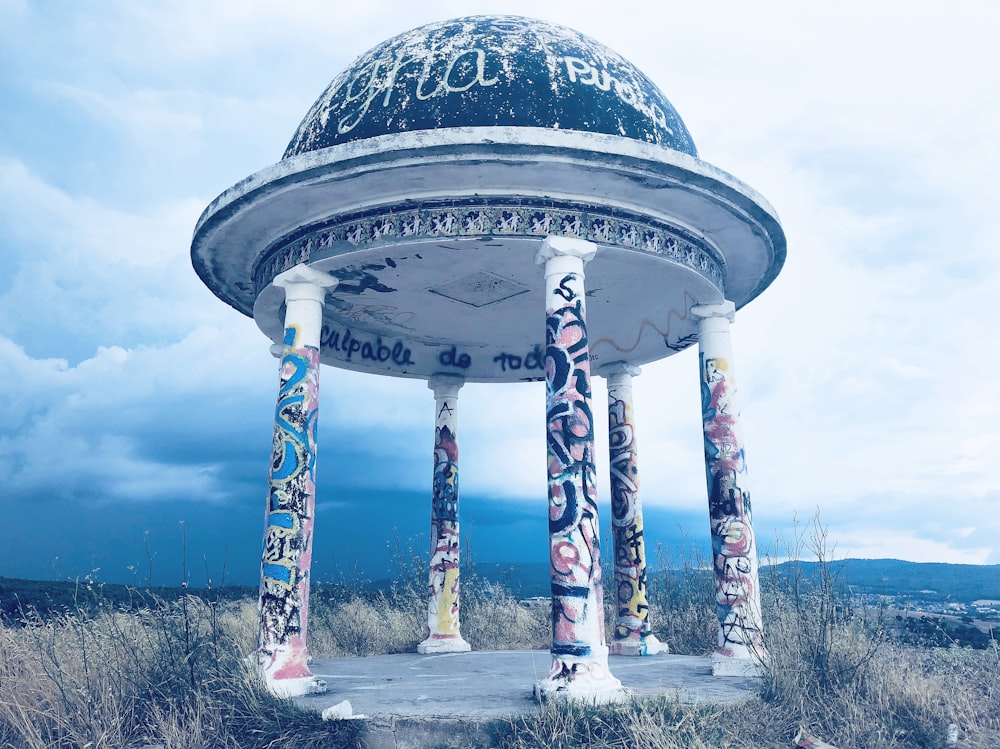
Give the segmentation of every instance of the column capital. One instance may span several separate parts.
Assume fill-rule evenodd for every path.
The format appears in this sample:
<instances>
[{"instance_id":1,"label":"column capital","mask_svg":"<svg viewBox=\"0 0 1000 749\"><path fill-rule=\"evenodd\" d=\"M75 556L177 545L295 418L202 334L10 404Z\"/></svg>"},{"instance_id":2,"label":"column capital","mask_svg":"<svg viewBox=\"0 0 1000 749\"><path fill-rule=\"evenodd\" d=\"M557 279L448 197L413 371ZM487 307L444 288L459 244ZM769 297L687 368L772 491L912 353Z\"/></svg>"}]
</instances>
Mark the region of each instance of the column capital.
<instances>
[{"instance_id":1,"label":"column capital","mask_svg":"<svg viewBox=\"0 0 1000 749\"><path fill-rule=\"evenodd\" d=\"M597 374L609 380L613 377L625 375L631 377L635 377L641 374L641 368L625 362L613 362L603 365L598 369Z\"/></svg>"},{"instance_id":2,"label":"column capital","mask_svg":"<svg viewBox=\"0 0 1000 749\"><path fill-rule=\"evenodd\" d=\"M735 318L735 304L729 300L725 300L717 304L699 305L692 307L690 311L692 316L700 320L725 317L729 322L733 322Z\"/></svg>"},{"instance_id":3,"label":"column capital","mask_svg":"<svg viewBox=\"0 0 1000 749\"><path fill-rule=\"evenodd\" d=\"M579 258L584 265L596 256L597 245L592 242L578 238L550 235L544 239L535 259L536 264L544 265L550 260L557 257L566 257Z\"/></svg>"},{"instance_id":4,"label":"column capital","mask_svg":"<svg viewBox=\"0 0 1000 749\"><path fill-rule=\"evenodd\" d=\"M323 302L326 292L335 288L339 283L339 279L333 277L326 272L320 271L305 264L299 264L277 275L272 281L273 285L284 290L286 302L303 299Z\"/></svg>"},{"instance_id":5,"label":"column capital","mask_svg":"<svg viewBox=\"0 0 1000 749\"><path fill-rule=\"evenodd\" d=\"M435 398L442 397L449 397L453 398L457 397L459 391L464 384L464 378L458 375L442 373L431 376L427 381L427 387L433 391Z\"/></svg>"}]
</instances>

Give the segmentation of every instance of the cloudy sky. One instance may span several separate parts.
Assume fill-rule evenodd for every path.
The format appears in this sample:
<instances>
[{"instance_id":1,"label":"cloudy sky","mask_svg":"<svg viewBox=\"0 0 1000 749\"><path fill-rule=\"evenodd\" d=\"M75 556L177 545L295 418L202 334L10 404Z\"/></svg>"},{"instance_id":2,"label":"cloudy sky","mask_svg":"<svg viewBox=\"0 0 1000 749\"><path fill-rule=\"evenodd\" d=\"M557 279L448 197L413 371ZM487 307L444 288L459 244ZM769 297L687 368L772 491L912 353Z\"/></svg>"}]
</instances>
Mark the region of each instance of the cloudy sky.
<instances>
[{"instance_id":1,"label":"cloudy sky","mask_svg":"<svg viewBox=\"0 0 1000 749\"><path fill-rule=\"evenodd\" d=\"M188 260L191 232L202 209L224 188L278 160L303 114L338 71L381 40L424 23L478 12L528 15L570 26L621 52L658 84L685 119L703 159L750 183L776 207L788 236L788 263L773 286L738 315L733 331L758 536L763 548L819 510L838 556L1000 564L1000 449L996 296L1000 290L999 18L986 0L962 2L717 3L573 2L257 2L246 0L79 3L0 1L0 495L7 532L0 550L0 576L73 578L98 568L100 580L179 583L185 559L192 582L256 579L277 371L256 325L217 300L197 279ZM323 370L315 575L383 574L398 538L404 553L426 546L433 417L431 394L423 384ZM545 560L544 390L540 385L466 386L461 403L463 527L482 561ZM705 545L708 531L695 351L644 368L635 385L647 534L669 545Z\"/></svg>"}]
</instances>

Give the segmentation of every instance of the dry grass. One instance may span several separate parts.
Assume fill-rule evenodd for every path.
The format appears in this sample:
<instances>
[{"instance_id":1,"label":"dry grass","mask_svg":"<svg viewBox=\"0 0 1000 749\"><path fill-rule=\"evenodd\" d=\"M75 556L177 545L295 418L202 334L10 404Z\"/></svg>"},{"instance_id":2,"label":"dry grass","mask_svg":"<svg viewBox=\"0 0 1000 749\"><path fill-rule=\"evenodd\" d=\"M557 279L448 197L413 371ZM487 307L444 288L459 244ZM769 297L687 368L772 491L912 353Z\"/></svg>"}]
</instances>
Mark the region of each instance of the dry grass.
<instances>
[{"instance_id":1,"label":"dry grass","mask_svg":"<svg viewBox=\"0 0 1000 749\"><path fill-rule=\"evenodd\" d=\"M147 607L131 615L98 606L97 614L78 610L45 619L26 611L20 626L0 628L0 746L21 749L131 749L148 746L178 749L265 747L354 746L357 726L323 723L318 716L297 710L290 702L272 698L245 664L244 656L250 652L256 616L254 602L214 605L192 596L169 604L150 598Z\"/></svg>"},{"instance_id":2,"label":"dry grass","mask_svg":"<svg viewBox=\"0 0 1000 749\"><path fill-rule=\"evenodd\" d=\"M417 645L427 635L427 601L425 589L414 583L397 583L388 591L371 591L355 593L343 600L319 600L313 604L310 616L309 649L316 657L366 656L415 651ZM533 649L547 648L551 641L551 623L549 611L522 604L505 588L468 574L462 583L461 613L462 635L475 650Z\"/></svg>"},{"instance_id":3,"label":"dry grass","mask_svg":"<svg viewBox=\"0 0 1000 749\"><path fill-rule=\"evenodd\" d=\"M789 747L800 725L842 749L943 748L948 724L960 726L959 749L1000 747L1000 649L921 648L889 639L876 612L854 609L839 593L834 567L821 564L819 577L810 581L793 574L768 580L764 589L768 659L758 696L731 706L688 705L667 699L637 701L597 709L574 704L545 705L539 716L510 721L494 738L498 748L573 747L656 749L715 747L766 749ZM139 613L123 614L101 605L46 618L26 613L20 626L0 628L0 748L137 749L146 745L174 749L257 747L358 747L360 724L328 722L269 695L242 659L254 648L257 615L255 599L213 604L189 596L171 604L150 598ZM423 585L410 575L389 592L316 592L310 624L310 647L317 656L368 655L412 650L425 633L426 600ZM551 624L545 607L522 605L504 588L466 575L463 581L463 634L476 649L547 648ZM704 653L711 648L716 626L712 580L694 562L652 593L651 615L657 635L676 651ZM824 561L822 536L804 549Z\"/></svg>"}]
</instances>

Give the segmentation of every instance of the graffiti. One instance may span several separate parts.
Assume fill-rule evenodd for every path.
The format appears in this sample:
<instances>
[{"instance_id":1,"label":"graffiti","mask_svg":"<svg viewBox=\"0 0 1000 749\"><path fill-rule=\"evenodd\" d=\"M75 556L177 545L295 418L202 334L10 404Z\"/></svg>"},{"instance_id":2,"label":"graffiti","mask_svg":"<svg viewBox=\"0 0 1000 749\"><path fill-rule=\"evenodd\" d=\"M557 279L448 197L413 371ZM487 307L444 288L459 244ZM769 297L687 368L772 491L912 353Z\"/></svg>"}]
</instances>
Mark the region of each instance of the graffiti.
<instances>
[{"instance_id":1,"label":"graffiti","mask_svg":"<svg viewBox=\"0 0 1000 749\"><path fill-rule=\"evenodd\" d=\"M678 352L698 340L697 334L686 334L679 338L673 326L678 325L682 328L690 324L688 310L696 304L696 299L686 290L684 294L683 312L679 312L674 308L670 309L667 315L666 330L661 330L655 322L644 318L640 324L639 329L634 341L630 346L621 344L610 338L601 338L594 342L593 348L606 344L623 353L632 353L638 348L647 330L651 330L658 336L662 338L666 347L672 351ZM672 343L671 338L675 339Z\"/></svg>"},{"instance_id":2,"label":"graffiti","mask_svg":"<svg viewBox=\"0 0 1000 749\"><path fill-rule=\"evenodd\" d=\"M631 385L622 383L621 379L630 378L628 374L613 376L608 380L609 451L612 522L617 611L613 645L629 644L639 646L651 633L648 614L644 528L640 497L635 432L631 401Z\"/></svg>"},{"instance_id":3,"label":"graffiti","mask_svg":"<svg viewBox=\"0 0 1000 749\"><path fill-rule=\"evenodd\" d=\"M398 366L411 366L415 364L411 357L411 350L401 341L397 341L390 347L384 344L380 336L373 341L364 341L356 337L348 328L342 332L324 325L321 332L320 343L322 347L347 354L344 359L349 362L356 353L366 360L381 363L391 361Z\"/></svg>"},{"instance_id":4,"label":"graffiti","mask_svg":"<svg viewBox=\"0 0 1000 749\"><path fill-rule=\"evenodd\" d=\"M566 275L560 282L558 287L554 289L554 293L562 297L565 301L572 302L576 295L573 289L568 285L574 277L570 275Z\"/></svg>"},{"instance_id":5,"label":"graffiti","mask_svg":"<svg viewBox=\"0 0 1000 749\"><path fill-rule=\"evenodd\" d=\"M337 311L339 317L357 323L368 323L375 322L383 325L401 328L409 328L408 324L414 319L415 313L408 310L401 310L398 306L387 304L358 304L331 296L326 302L326 306Z\"/></svg>"},{"instance_id":6,"label":"graffiti","mask_svg":"<svg viewBox=\"0 0 1000 749\"><path fill-rule=\"evenodd\" d=\"M350 132L362 121L380 97L382 108L388 108L396 92L401 90L404 97L408 78L414 83L413 94L421 101L454 93L462 93L476 86L491 87L499 83L499 78L489 77L486 71L486 51L480 48L472 48L455 53L448 58L434 61L399 53L392 59L377 59L346 84L343 99L345 106L352 106L338 123L337 130L340 135Z\"/></svg>"},{"instance_id":7,"label":"graffiti","mask_svg":"<svg viewBox=\"0 0 1000 749\"><path fill-rule=\"evenodd\" d=\"M600 69L592 62L573 56L564 56L563 59L570 82L595 87L602 91L609 91L613 88L615 93L622 102L634 108L652 119L660 126L666 128L667 123L665 114L662 109L654 103L649 102L638 87L630 82L617 79L605 68Z\"/></svg>"},{"instance_id":8,"label":"graffiti","mask_svg":"<svg viewBox=\"0 0 1000 749\"><path fill-rule=\"evenodd\" d=\"M529 370L543 370L545 367L545 353L541 347L537 345L529 352L523 356L507 353L501 353L493 358L493 361L499 363L503 372L510 370L518 370L522 368Z\"/></svg>"},{"instance_id":9,"label":"graffiti","mask_svg":"<svg viewBox=\"0 0 1000 749\"><path fill-rule=\"evenodd\" d=\"M698 335L693 333L682 336L672 343L666 336L663 340L667 349L674 352L679 352L698 341Z\"/></svg>"},{"instance_id":10,"label":"graffiti","mask_svg":"<svg viewBox=\"0 0 1000 749\"><path fill-rule=\"evenodd\" d=\"M456 346L452 347L441 352L438 357L439 364L446 367L457 367L463 369L468 369L472 362L470 354L464 353L458 354Z\"/></svg>"},{"instance_id":11,"label":"graffiti","mask_svg":"<svg viewBox=\"0 0 1000 749\"><path fill-rule=\"evenodd\" d=\"M729 361L724 356L709 356L703 351L700 355L703 423L714 571L716 582L716 598L720 630L719 652L724 655L763 653L760 625L760 608L755 544L753 532L750 494L741 483L746 481L747 471L744 451L738 432L738 413Z\"/></svg>"},{"instance_id":12,"label":"graffiti","mask_svg":"<svg viewBox=\"0 0 1000 749\"><path fill-rule=\"evenodd\" d=\"M456 438L447 425L436 428L435 443L433 492L433 518L439 521L453 522L457 520L458 484L458 450ZM447 421L453 417L453 411L445 401L439 412L439 419Z\"/></svg>"},{"instance_id":13,"label":"graffiti","mask_svg":"<svg viewBox=\"0 0 1000 749\"><path fill-rule=\"evenodd\" d=\"M562 278L557 287L548 289L545 362L546 384L551 588L552 592L553 656L592 656L594 646L603 646L604 639L598 510L593 449L593 421L590 403L590 375L582 275L570 274Z\"/></svg>"},{"instance_id":14,"label":"graffiti","mask_svg":"<svg viewBox=\"0 0 1000 749\"><path fill-rule=\"evenodd\" d=\"M298 328L290 325L285 332L285 348L280 367L280 380L275 415L269 483L269 492L261 569L259 649L263 653L273 653L276 648L290 643L304 650L308 600L308 572L310 564L315 488L316 427L317 423L319 354L315 346L297 346Z\"/></svg>"},{"instance_id":15,"label":"graffiti","mask_svg":"<svg viewBox=\"0 0 1000 749\"><path fill-rule=\"evenodd\" d=\"M463 642L460 635L459 579L460 545L458 514L459 490L458 447L456 426L457 422L457 402L455 393L440 393L435 389L435 399L437 407L433 470L431 525L431 553L429 573L428 610L428 637L418 650L425 652L442 650L439 642L428 649L429 642L451 639Z\"/></svg>"}]
</instances>

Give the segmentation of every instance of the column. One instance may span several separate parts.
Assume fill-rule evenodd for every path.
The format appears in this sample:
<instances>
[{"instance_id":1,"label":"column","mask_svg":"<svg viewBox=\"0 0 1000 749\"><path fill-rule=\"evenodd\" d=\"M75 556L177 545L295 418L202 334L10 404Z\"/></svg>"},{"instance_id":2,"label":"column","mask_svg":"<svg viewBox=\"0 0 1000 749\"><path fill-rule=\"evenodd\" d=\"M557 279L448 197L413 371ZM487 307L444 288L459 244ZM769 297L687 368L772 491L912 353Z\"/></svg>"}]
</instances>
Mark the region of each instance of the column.
<instances>
[{"instance_id":1,"label":"column","mask_svg":"<svg viewBox=\"0 0 1000 749\"><path fill-rule=\"evenodd\" d=\"M612 655L638 656L669 652L668 648L653 635L648 618L647 577L644 529L637 458L637 446L632 395L632 378L640 373L639 368L616 362L601 369L601 373L606 377L608 390L609 458L614 560L616 617L614 632L609 648Z\"/></svg>"},{"instance_id":2,"label":"column","mask_svg":"<svg viewBox=\"0 0 1000 749\"><path fill-rule=\"evenodd\" d=\"M284 341L281 353L279 385L275 416L261 574L257 663L269 689L279 696L294 696L325 691L325 682L313 676L309 668L306 641L310 570L315 498L315 474L320 334L325 293L336 285L338 280L302 264L278 275L273 283L285 291Z\"/></svg>"},{"instance_id":3,"label":"column","mask_svg":"<svg viewBox=\"0 0 1000 749\"><path fill-rule=\"evenodd\" d=\"M762 625L757 552L752 525L751 504L740 418L729 328L735 313L733 302L726 301L721 304L693 307L692 314L698 321L698 328L705 458L709 501L713 564L716 583L719 626L718 645L712 657L713 674L720 676L742 676L756 674L767 655L762 640Z\"/></svg>"},{"instance_id":4,"label":"column","mask_svg":"<svg viewBox=\"0 0 1000 749\"><path fill-rule=\"evenodd\" d=\"M599 521L595 475L590 365L585 314L584 266L597 253L595 244L573 238L547 236L535 260L544 267L546 298L546 387L550 564L553 626L552 665L547 678L535 684L534 693L539 698L568 697L600 702L622 698L624 690L608 668L608 650L605 639L600 559Z\"/></svg>"},{"instance_id":5,"label":"column","mask_svg":"<svg viewBox=\"0 0 1000 749\"><path fill-rule=\"evenodd\" d=\"M458 393L463 384L462 378L445 375L439 375L429 379L428 386L434 393L436 415L431 520L431 540L428 609L428 637L416 647L420 654L466 652L471 649L460 633L459 577L460 573L460 541L458 511L459 494L458 407Z\"/></svg>"}]
</instances>

